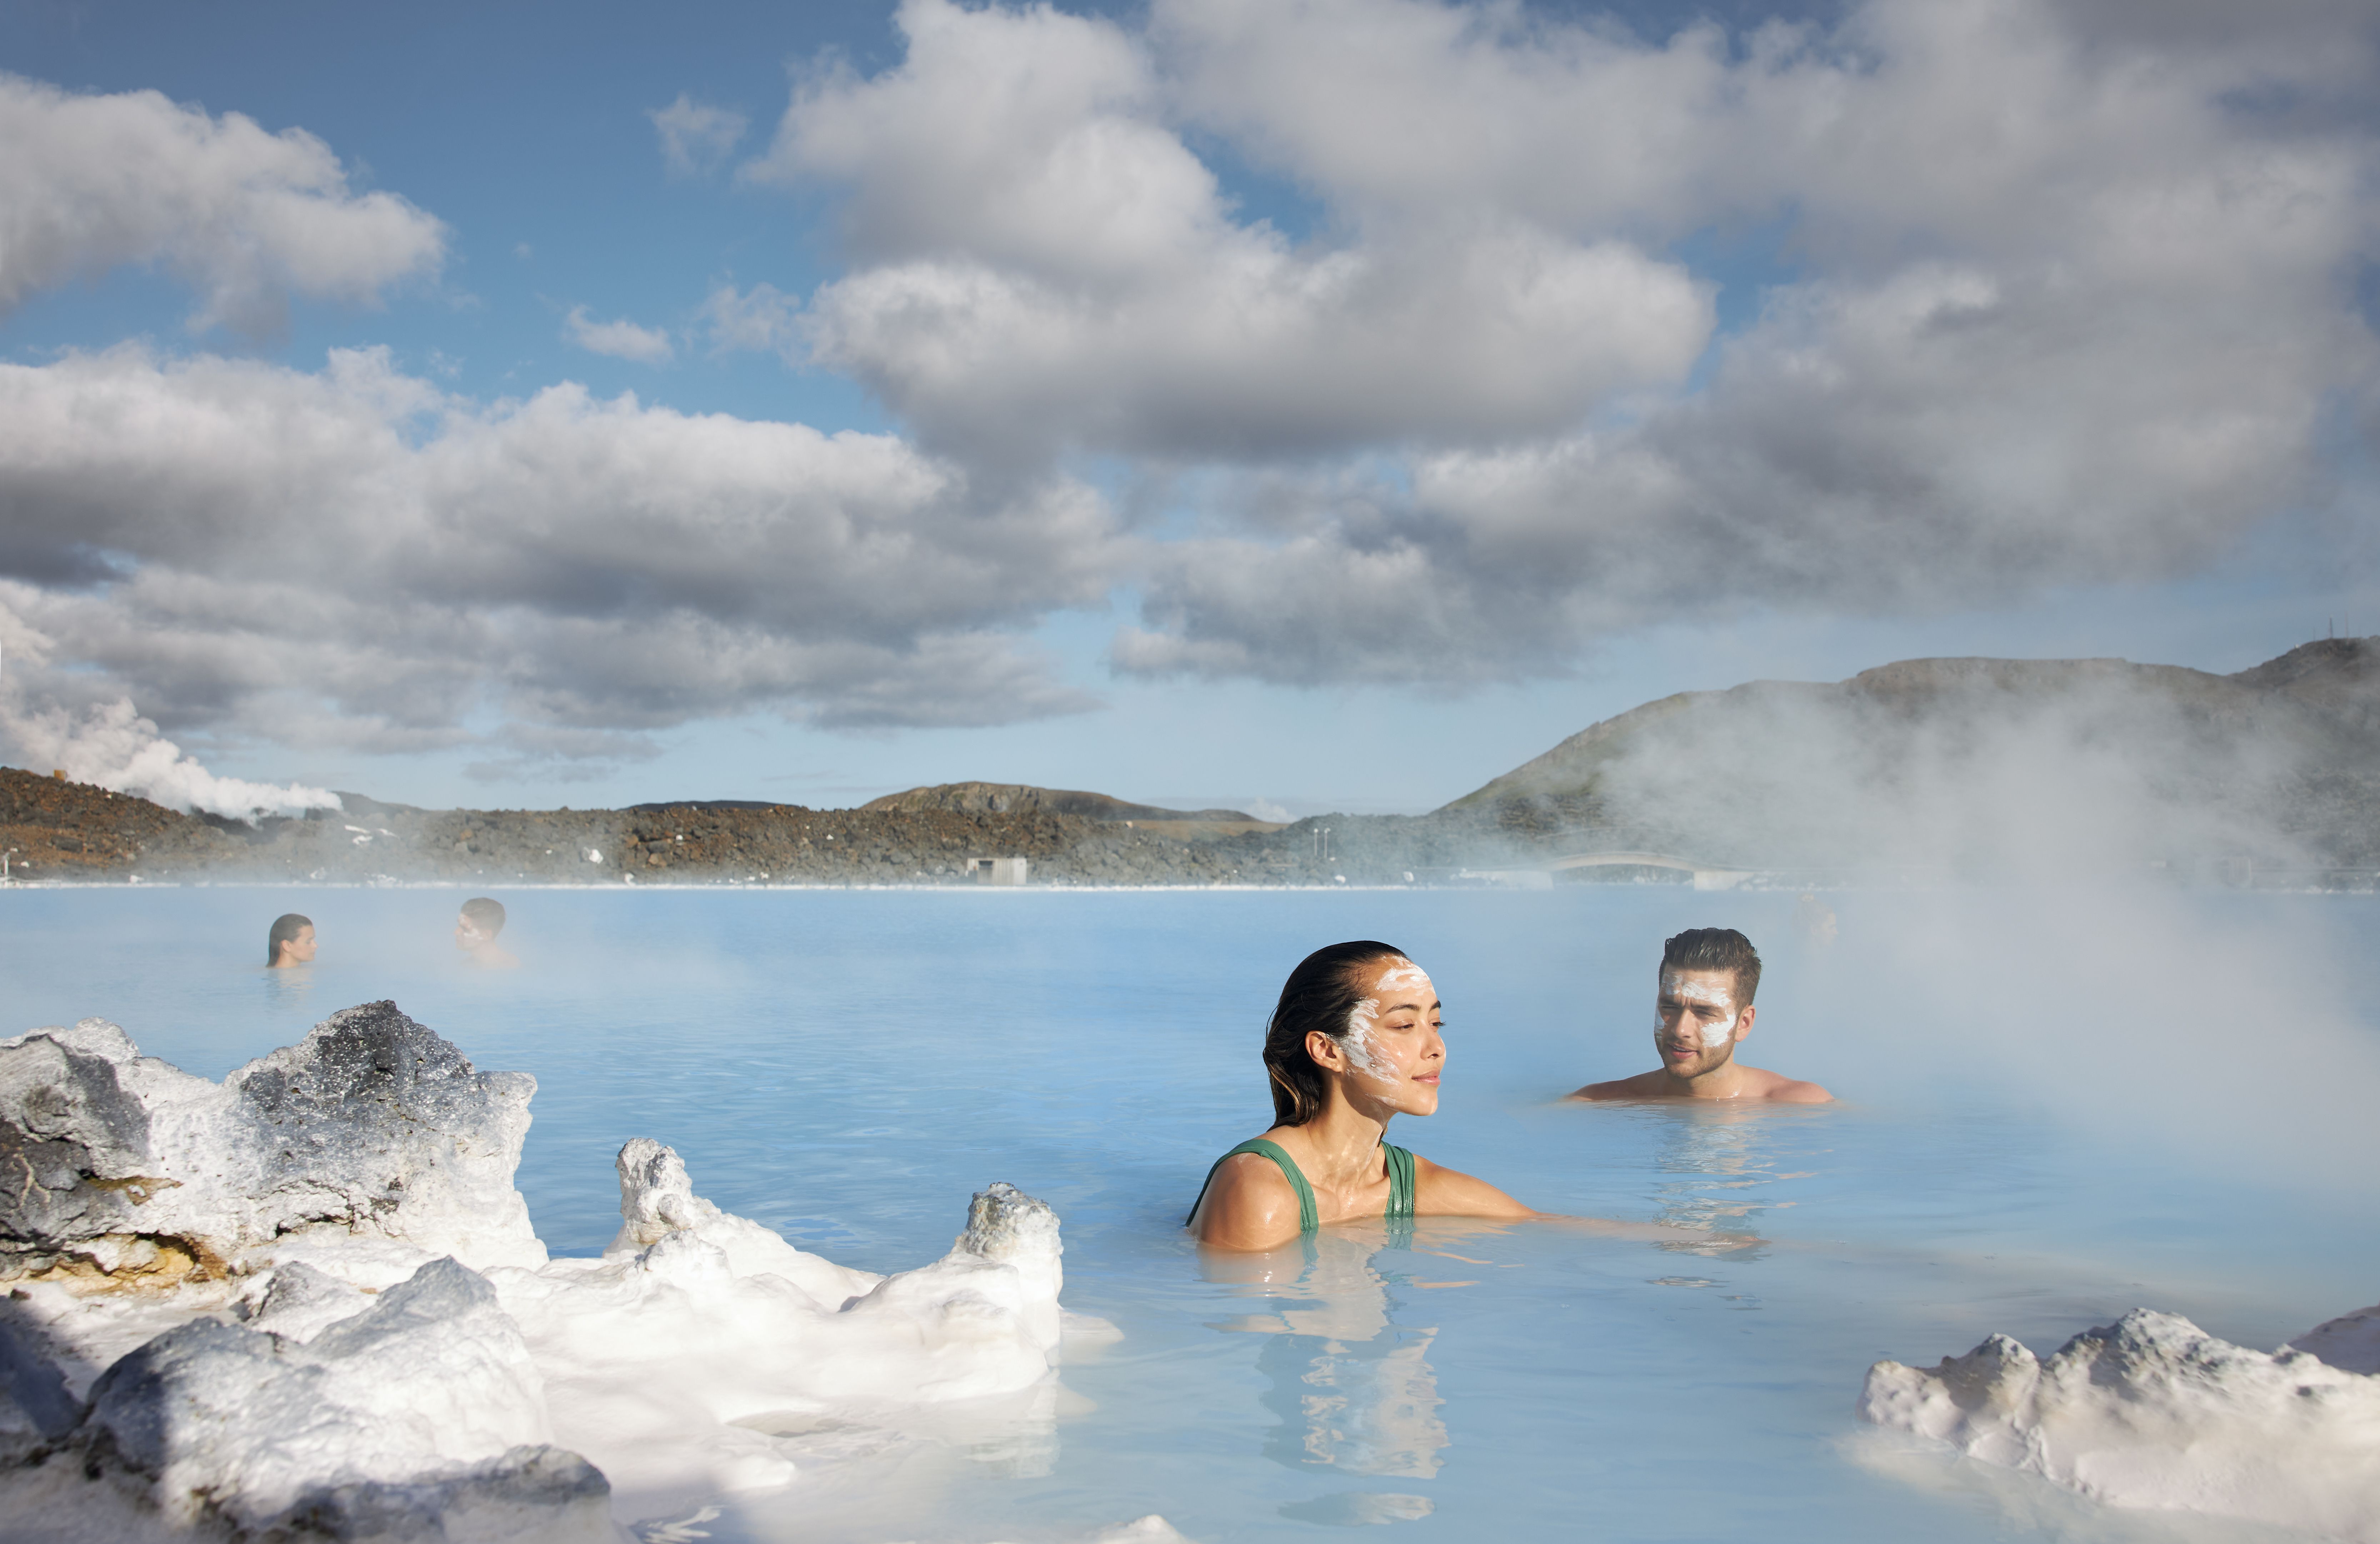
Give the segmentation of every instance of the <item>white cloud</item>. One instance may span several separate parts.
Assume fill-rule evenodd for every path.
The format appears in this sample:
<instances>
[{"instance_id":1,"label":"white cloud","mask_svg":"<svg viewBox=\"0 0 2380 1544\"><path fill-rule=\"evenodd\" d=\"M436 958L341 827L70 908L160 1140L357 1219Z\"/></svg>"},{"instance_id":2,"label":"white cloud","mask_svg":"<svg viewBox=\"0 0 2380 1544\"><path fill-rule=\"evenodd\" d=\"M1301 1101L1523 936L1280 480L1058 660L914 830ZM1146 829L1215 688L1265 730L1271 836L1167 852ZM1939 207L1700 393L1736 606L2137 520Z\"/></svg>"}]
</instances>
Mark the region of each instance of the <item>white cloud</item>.
<instances>
[{"instance_id":1,"label":"white cloud","mask_svg":"<svg viewBox=\"0 0 2380 1544\"><path fill-rule=\"evenodd\" d=\"M589 352L645 363L663 363L674 358L674 346L666 330L643 326L624 319L601 322L591 321L585 306L577 306L565 317L564 339Z\"/></svg>"},{"instance_id":2,"label":"white cloud","mask_svg":"<svg viewBox=\"0 0 2380 1544\"><path fill-rule=\"evenodd\" d=\"M665 163L673 176L692 176L716 169L743 136L748 124L744 115L732 110L696 102L683 91L670 106L647 111L659 137Z\"/></svg>"},{"instance_id":3,"label":"white cloud","mask_svg":"<svg viewBox=\"0 0 2380 1544\"><path fill-rule=\"evenodd\" d=\"M810 359L856 376L934 445L988 466L1038 466L1069 450L1153 457L1199 517L1194 535L1151 553L1141 626L1119 633L1111 656L1123 671L1460 684L1562 670L1599 638L1699 602L1888 610L1967 605L2066 582L2166 577L2208 562L2261 519L2328 496L2330 425L2372 401L2376 349L2350 283L2374 250L2375 115L2351 104L2380 83L2371 32L2307 0L2269 30L2119 0L1866 0L1832 25L1776 22L1734 37L1706 22L1652 41L1514 6L1419 0L1156 0L1144 29L1033 8L904 0L905 59L872 77L830 68L804 82L750 179L842 186L848 269L797 310L776 296L755 338L806 333ZM1755 318L1714 343L1713 287L1670 254L1710 232L1776 242ZM1194 132L1305 192L1320 233L1303 243L1233 210Z\"/></svg>"},{"instance_id":4,"label":"white cloud","mask_svg":"<svg viewBox=\"0 0 2380 1544\"><path fill-rule=\"evenodd\" d=\"M1560 428L1621 391L1678 383L1707 341L1713 316L1705 288L1619 236L1577 242L1509 213L1436 218L1303 247L1265 224L1236 221L1213 176L1165 121L1163 88L1146 52L1117 25L1048 10L963 9L943 0L905 0L897 18L909 43L904 63L872 79L829 73L798 90L769 154L745 174L762 180L823 179L849 187L845 231L856 268L815 295L806 320L816 361L851 372L909 419L927 444L1026 465L1067 446L1187 457L1294 456L1399 440L1464 444Z\"/></svg>"},{"instance_id":5,"label":"white cloud","mask_svg":"<svg viewBox=\"0 0 2380 1544\"><path fill-rule=\"evenodd\" d=\"M764 282L740 292L732 283L715 286L700 309L715 349L780 353L789 363L801 364L808 359L801 324L802 308L800 300Z\"/></svg>"},{"instance_id":6,"label":"white cloud","mask_svg":"<svg viewBox=\"0 0 2380 1544\"><path fill-rule=\"evenodd\" d=\"M2097 5L2087 35L2058 6L2018 0L1952 6L1885 0L1854 8L1839 30L1771 28L1735 51L1706 27L1654 44L1501 10L1399 0L1162 0L1151 26L1188 112L1362 225L1466 203L1584 240L1621 230L1658 239L1778 220L1802 275L1768 290L1758 320L1721 343L1707 386L1603 422L1396 458L1385 473L1352 465L1240 482L1202 539L1165 549L1148 589L1144 626L1119 634L1112 655L1124 671L1459 684L1559 670L1606 633L1755 602L1852 612L1959 609L2061 583L2164 578L2210 564L2262 520L2331 498L2337 423L2374 398L2375 343L2349 286L2374 250L2373 125L2310 105L2377 83L2369 36L2343 27L2321 46L2218 45L2194 22L2169 41L2152 14Z\"/></svg>"},{"instance_id":7,"label":"white cloud","mask_svg":"<svg viewBox=\"0 0 2380 1544\"><path fill-rule=\"evenodd\" d=\"M298 128L273 135L236 112L217 117L149 91L105 95L75 94L14 76L0 77L0 317L40 290L128 264L158 264L192 286L201 298L193 330L222 324L257 334L280 328L292 293L372 304L391 284L436 273L443 255L445 230L438 221L393 193L354 193L337 157L320 140Z\"/></svg>"},{"instance_id":8,"label":"white cloud","mask_svg":"<svg viewBox=\"0 0 2380 1544\"><path fill-rule=\"evenodd\" d=\"M1052 479L998 498L974 492L965 473L889 437L671 411L556 385L520 402L483 407L394 371L383 353L340 353L318 374L211 358L169 362L128 347L35 367L0 365L0 612L17 619L10 667L42 700L75 710L128 696L172 730L393 752L468 743L466 721L490 711L510 727L497 740L525 754L566 754L556 730L638 734L708 716L772 709L827 725L979 724L1080 710L1088 699L1055 680L1015 634L1053 608L1099 602L1122 553L1102 501L1082 485Z\"/></svg>"}]
</instances>

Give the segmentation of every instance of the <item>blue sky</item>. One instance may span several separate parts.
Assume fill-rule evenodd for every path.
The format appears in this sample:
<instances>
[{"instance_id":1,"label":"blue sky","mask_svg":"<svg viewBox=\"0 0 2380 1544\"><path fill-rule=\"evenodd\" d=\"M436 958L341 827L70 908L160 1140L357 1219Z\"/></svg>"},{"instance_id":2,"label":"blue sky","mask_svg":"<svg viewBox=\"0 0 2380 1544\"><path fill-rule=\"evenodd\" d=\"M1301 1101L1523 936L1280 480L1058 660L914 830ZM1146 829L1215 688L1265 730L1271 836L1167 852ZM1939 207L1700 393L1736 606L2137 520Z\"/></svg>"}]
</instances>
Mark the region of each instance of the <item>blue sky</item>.
<instances>
[{"instance_id":1,"label":"blue sky","mask_svg":"<svg viewBox=\"0 0 2380 1544\"><path fill-rule=\"evenodd\" d=\"M0 752L120 773L145 741L89 716L123 700L214 773L437 805L591 806L692 796L840 805L915 784L980 777L1305 811L1427 809L1640 700L1762 676L1827 679L1916 654L2111 655L2236 671L2340 624L2380 632L2372 517L2374 30L2367 7L2307 0L2235 25L2221 7L2015 0L1807 6L1451 6L1418 0L1169 0L1146 7L972 7L893 6L17 6L0 13L0 193L20 216L0 237Z\"/></svg>"}]
</instances>

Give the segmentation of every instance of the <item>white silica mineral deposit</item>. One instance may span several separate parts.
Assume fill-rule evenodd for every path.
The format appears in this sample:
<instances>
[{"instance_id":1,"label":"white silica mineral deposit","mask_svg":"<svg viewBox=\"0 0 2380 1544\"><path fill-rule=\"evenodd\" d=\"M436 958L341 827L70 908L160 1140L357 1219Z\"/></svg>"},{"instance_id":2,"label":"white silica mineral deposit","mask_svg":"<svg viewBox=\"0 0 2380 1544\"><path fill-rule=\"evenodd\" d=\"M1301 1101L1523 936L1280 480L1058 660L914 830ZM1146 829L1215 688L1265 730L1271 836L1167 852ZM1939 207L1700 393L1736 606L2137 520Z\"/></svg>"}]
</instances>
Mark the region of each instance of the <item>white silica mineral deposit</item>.
<instances>
[{"instance_id":1,"label":"white silica mineral deposit","mask_svg":"<svg viewBox=\"0 0 2380 1544\"><path fill-rule=\"evenodd\" d=\"M949 1255L888 1277L838 1266L699 1198L672 1149L638 1137L618 1155L623 1229L601 1258L549 1259L514 1184L534 1079L476 1070L455 1047L383 1002L337 1013L304 1039L212 1083L140 1053L120 1028L95 1019L0 1042L0 1515L42 1517L44 1538L625 1540L625 1525L736 1493L833 1484L837 1469L957 1420L969 1444L1006 1441L1026 1463L1049 1438L1061 1341L1112 1336L1106 1325L1064 1314L1059 1223L1048 1206L1002 1183L977 1195ZM1151 1541L1179 1537L1149 1517L1111 1535Z\"/></svg>"},{"instance_id":2,"label":"white silica mineral deposit","mask_svg":"<svg viewBox=\"0 0 2380 1544\"><path fill-rule=\"evenodd\" d=\"M2180 1316L2136 1308L2110 1325L2081 1332L2045 1360L2003 1334L1927 1369L1880 1361L1868 1373L1858 1413L1873 1424L1942 1441L1966 1456L2037 1476L2099 1501L2120 1507L2199 1513L2298 1529L2325 1538L2380 1543L2380 1307L2332 1320L2270 1355L2212 1337Z\"/></svg>"}]
</instances>

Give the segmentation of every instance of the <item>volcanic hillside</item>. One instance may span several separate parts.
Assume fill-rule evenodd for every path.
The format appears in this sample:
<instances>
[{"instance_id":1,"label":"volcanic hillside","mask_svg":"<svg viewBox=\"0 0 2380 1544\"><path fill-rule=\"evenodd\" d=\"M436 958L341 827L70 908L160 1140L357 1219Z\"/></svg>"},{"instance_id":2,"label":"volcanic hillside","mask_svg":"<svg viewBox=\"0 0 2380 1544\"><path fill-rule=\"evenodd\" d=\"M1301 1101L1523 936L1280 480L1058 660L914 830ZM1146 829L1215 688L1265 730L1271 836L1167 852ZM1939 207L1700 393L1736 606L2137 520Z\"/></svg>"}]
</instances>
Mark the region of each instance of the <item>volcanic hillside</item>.
<instances>
[{"instance_id":1,"label":"volcanic hillside","mask_svg":"<svg viewBox=\"0 0 2380 1544\"><path fill-rule=\"evenodd\" d=\"M1447 807L1441 813L1535 809L1569 842L1636 844L1753 867L1915 865L1984 870L2034 861L2234 863L2300 869L2380 864L2380 638L2318 640L2234 675L2113 660L1927 659L1895 663L1830 685L1767 681L1661 699L1591 726Z\"/></svg>"}]
</instances>

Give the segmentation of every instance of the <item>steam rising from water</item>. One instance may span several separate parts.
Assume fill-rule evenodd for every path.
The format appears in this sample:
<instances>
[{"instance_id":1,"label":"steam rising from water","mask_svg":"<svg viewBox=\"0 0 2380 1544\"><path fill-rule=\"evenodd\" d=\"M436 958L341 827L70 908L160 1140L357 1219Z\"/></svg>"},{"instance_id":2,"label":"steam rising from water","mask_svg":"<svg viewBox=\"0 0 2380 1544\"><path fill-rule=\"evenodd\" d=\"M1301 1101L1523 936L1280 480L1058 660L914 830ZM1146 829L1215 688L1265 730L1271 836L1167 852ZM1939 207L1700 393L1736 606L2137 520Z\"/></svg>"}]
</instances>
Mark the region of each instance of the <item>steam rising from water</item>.
<instances>
[{"instance_id":1,"label":"steam rising from water","mask_svg":"<svg viewBox=\"0 0 2380 1544\"><path fill-rule=\"evenodd\" d=\"M2059 879L2164 866L2187 873L2228 858L2292 869L2374 863L2368 812L2379 799L2380 655L2366 640L2315 644L2232 677L2113 661L1918 660L1883 667L1835 685L1764 682L1654 702L1593 727L1489 786L1498 798L1587 796L1629 841L1710 861L1756 868L1818 869L1878 876L1916 868L1942 877Z\"/></svg>"},{"instance_id":2,"label":"steam rising from water","mask_svg":"<svg viewBox=\"0 0 2380 1544\"><path fill-rule=\"evenodd\" d=\"M2052 1117L2116 1152L2226 1184L2266 1184L2289 1194L2355 1197L2353 1215L2368 1215L2368 1176L2380 1161L2380 1133L2370 1114L2380 1089L2380 1048L2372 1004L2380 983L2367 942L2373 914L2368 897L2188 893L2143 884L2059 885L1836 894L1846 922L1839 942L1808 949L1778 940L1776 1025L1765 1016L1745 1050L1753 1060L1824 1082L1857 1103L1976 1112L2025 1108Z\"/></svg>"},{"instance_id":3,"label":"steam rising from water","mask_svg":"<svg viewBox=\"0 0 2380 1544\"><path fill-rule=\"evenodd\" d=\"M52 704L30 710L20 709L18 693L0 673L0 741L30 771L59 770L77 782L141 796L171 808L253 821L262 816L297 816L310 808L340 808L340 797L327 790L298 784L278 785L215 775L159 734L155 723L140 715L128 698L92 707L79 722L63 706Z\"/></svg>"}]
</instances>

